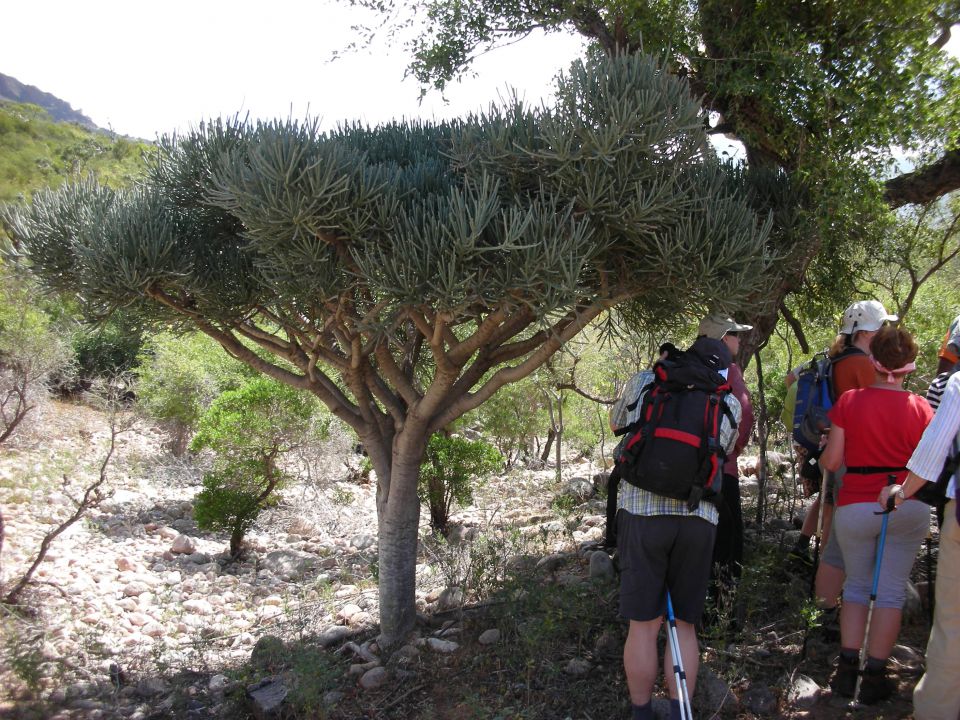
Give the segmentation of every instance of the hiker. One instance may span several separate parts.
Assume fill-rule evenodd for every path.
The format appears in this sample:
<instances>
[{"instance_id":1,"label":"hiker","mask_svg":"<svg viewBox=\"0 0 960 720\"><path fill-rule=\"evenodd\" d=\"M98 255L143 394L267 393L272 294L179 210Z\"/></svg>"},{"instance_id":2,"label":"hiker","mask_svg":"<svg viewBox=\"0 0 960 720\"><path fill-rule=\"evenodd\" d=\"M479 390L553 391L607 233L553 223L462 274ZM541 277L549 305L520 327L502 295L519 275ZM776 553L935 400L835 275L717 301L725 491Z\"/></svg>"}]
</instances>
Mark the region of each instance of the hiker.
<instances>
[{"instance_id":1,"label":"hiker","mask_svg":"<svg viewBox=\"0 0 960 720\"><path fill-rule=\"evenodd\" d=\"M723 470L719 517L712 559L712 586L710 595L714 604L719 604L721 588L730 589L741 574L743 555L743 536L744 532L739 482L739 471L737 459L749 440L754 420L751 398L743 379L742 371L735 361L731 361L727 376L733 394L741 405L741 414L735 446L727 455ZM732 318L721 314L712 314L703 319L699 325L698 336L720 340L729 350L732 358L736 357L740 344L740 333L751 330L752 326L735 322Z\"/></svg>"},{"instance_id":2,"label":"hiker","mask_svg":"<svg viewBox=\"0 0 960 720\"><path fill-rule=\"evenodd\" d=\"M960 528L957 480L955 475L950 480L946 490L948 501L941 526L934 616L926 653L926 670L913 694L915 720L956 720L960 715L960 645ZM892 496L899 515L901 507L911 505L909 499L927 482L936 481L953 446L960 442L960 374L953 374L948 381L938 410L923 434L907 465L909 472L902 482L882 489L877 500L884 507Z\"/></svg>"},{"instance_id":3,"label":"hiker","mask_svg":"<svg viewBox=\"0 0 960 720\"><path fill-rule=\"evenodd\" d=\"M945 335L938 353L938 374L945 372L955 365L960 361L960 314L951 323Z\"/></svg>"},{"instance_id":4,"label":"hiker","mask_svg":"<svg viewBox=\"0 0 960 720\"><path fill-rule=\"evenodd\" d=\"M821 470L816 463L801 462L801 475L811 492L819 494L808 510L797 545L791 553L794 557L807 555L810 539L816 532L819 512L823 512L821 542L822 550L815 576L815 596L817 604L825 614L823 627L828 639L835 642L839 598L844 580L843 560L839 547L831 533L831 528L836 497L842 475L842 467L836 472L828 473L824 498L819 495L822 481ZM879 301L855 301L844 311L840 331L827 353L831 366L831 393L834 403L847 391L872 385L875 379L875 370L869 356L871 341L886 321L897 321L897 316L888 313Z\"/></svg>"},{"instance_id":5,"label":"hiker","mask_svg":"<svg viewBox=\"0 0 960 720\"><path fill-rule=\"evenodd\" d=\"M614 434L621 434L639 417L641 405L639 401L642 392L654 379L653 369L646 369L634 374L626 383L620 397L612 406L609 416L610 427ZM618 467L615 464L607 483L606 529L603 547L609 550L617 547L616 518L618 489L621 479ZM659 361L676 358L680 352L672 342L665 342L658 348ZM613 455L617 457L624 440L622 439L615 449Z\"/></svg>"},{"instance_id":6,"label":"hiker","mask_svg":"<svg viewBox=\"0 0 960 720\"><path fill-rule=\"evenodd\" d=\"M621 569L620 614L630 621L624 649L624 666L632 707L632 720L651 720L653 716L651 700L653 687L658 675L657 639L667 607L668 591L672 601L682 662L685 669L688 696L693 697L699 662L699 649L695 627L702 614L710 572L710 564L719 513L716 506L706 499L698 500L691 509L689 500L677 499L643 489L629 482L623 482L618 499L618 551ZM719 387L727 387L719 373L728 368L732 358L727 344L708 338L700 338L681 356L684 361L713 371L705 374L715 378ZM740 418L740 404L732 393L725 391L722 402L727 410L720 414L717 437L718 451L732 451L737 439L736 425ZM671 718L680 718L680 696L675 679L670 670L673 665L673 652L667 649L664 659L664 669L671 700ZM693 482L693 478L678 478L677 482ZM702 419L702 407L697 414Z\"/></svg>"},{"instance_id":7,"label":"hiker","mask_svg":"<svg viewBox=\"0 0 960 720\"><path fill-rule=\"evenodd\" d=\"M884 326L877 331L869 347L876 375L873 385L845 392L828 413L832 424L820 462L828 471L836 471L845 463L846 471L837 499L834 535L841 551L846 577L840 616L841 648L837 671L831 685L837 694L852 697L857 680L860 648L866 641L866 663L861 682L859 701L869 705L889 697L895 687L886 676L886 663L899 632L906 587L913 562L930 525L929 506L916 501L906 504L889 522L868 638L864 636L876 563L877 541L883 519L875 513L877 496L891 478L901 484L906 475L906 465L933 414L925 399L902 388L905 376L914 370L917 346L909 332L893 326Z\"/></svg>"}]
</instances>

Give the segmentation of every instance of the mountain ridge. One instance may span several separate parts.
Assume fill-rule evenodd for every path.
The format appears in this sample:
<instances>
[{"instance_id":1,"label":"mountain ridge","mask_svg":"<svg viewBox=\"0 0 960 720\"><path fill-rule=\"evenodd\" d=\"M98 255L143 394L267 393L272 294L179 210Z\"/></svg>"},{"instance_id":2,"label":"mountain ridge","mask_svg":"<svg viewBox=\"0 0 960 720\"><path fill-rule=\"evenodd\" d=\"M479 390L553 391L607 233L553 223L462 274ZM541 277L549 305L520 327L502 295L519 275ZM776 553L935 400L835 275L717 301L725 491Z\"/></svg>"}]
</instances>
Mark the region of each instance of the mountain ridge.
<instances>
[{"instance_id":1,"label":"mountain ridge","mask_svg":"<svg viewBox=\"0 0 960 720\"><path fill-rule=\"evenodd\" d=\"M97 130L101 129L88 117L65 101L32 85L28 85L11 76L0 73L0 101L9 101L19 103L27 103L36 105L47 111L52 119L59 122L71 122L91 130Z\"/></svg>"}]
</instances>

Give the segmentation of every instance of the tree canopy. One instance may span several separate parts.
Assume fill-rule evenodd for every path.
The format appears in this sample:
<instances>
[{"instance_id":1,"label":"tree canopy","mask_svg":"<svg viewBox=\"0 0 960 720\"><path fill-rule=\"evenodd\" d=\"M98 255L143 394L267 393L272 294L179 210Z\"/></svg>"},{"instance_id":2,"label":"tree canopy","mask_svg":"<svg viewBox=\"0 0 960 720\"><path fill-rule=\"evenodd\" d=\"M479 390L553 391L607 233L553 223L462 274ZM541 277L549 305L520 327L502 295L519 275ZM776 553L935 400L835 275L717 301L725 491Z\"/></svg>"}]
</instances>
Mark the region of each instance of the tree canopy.
<instances>
[{"instance_id":1,"label":"tree canopy","mask_svg":"<svg viewBox=\"0 0 960 720\"><path fill-rule=\"evenodd\" d=\"M311 392L359 434L377 471L380 538L381 625L387 645L412 626L418 517L417 475L427 439L508 383L530 374L592 320L623 302L639 321L765 301L770 291L770 219L758 217L744 197L744 177L717 162L686 83L664 72L650 57L619 55L577 64L559 81L557 106L532 110L516 102L449 124L394 124L372 129L354 125L324 134L313 123L212 121L181 137L165 137L142 185L130 191L112 191L89 181L46 192L6 215L18 251L48 288L77 293L85 309L104 315L124 306L150 319L195 327L218 341L234 357L281 382Z\"/></svg>"},{"instance_id":2,"label":"tree canopy","mask_svg":"<svg viewBox=\"0 0 960 720\"><path fill-rule=\"evenodd\" d=\"M813 319L833 321L836 307L857 294L855 282L869 259L867 249L890 223L889 210L907 204L925 204L960 187L960 63L943 49L960 17L958 0L924 0L841 2L834 0L636 0L632 2L589 0L577 3L421 0L348 0L376 12L378 26L386 18L410 18L411 29L393 25L391 30L415 33L407 43L411 73L426 87L443 88L483 53L537 30L576 32L591 40L591 52L644 51L662 56L669 71L687 80L701 102L702 120L710 132L744 143L749 171L784 172L794 192L782 194L794 223L787 261L775 269L780 300L756 322L760 333L742 346L747 352L770 333L777 320L777 306L789 317L787 301ZM913 157L918 167L902 172L900 151Z\"/></svg>"}]
</instances>

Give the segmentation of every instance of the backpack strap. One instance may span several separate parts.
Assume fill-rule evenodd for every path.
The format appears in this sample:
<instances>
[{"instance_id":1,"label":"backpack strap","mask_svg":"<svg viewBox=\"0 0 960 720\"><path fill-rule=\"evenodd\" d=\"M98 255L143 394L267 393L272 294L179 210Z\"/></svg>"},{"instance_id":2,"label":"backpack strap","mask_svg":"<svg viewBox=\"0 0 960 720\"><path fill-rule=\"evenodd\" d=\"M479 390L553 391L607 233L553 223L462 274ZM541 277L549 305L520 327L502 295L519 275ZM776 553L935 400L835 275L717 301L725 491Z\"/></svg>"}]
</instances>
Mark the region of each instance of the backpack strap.
<instances>
[{"instance_id":1,"label":"backpack strap","mask_svg":"<svg viewBox=\"0 0 960 720\"><path fill-rule=\"evenodd\" d=\"M725 454L719 442L722 417L729 416L732 421L733 416L724 399L723 390L719 389L709 394L705 414L700 449L701 462L687 501L687 507L690 512L694 511L701 501L707 483L716 476L721 467L721 459Z\"/></svg>"},{"instance_id":2,"label":"backpack strap","mask_svg":"<svg viewBox=\"0 0 960 720\"><path fill-rule=\"evenodd\" d=\"M850 357L867 354L857 346L847 346L838 355L832 358L828 356L825 362L826 366L825 371L826 384L831 404L835 403L837 399L834 387L834 365Z\"/></svg>"}]
</instances>

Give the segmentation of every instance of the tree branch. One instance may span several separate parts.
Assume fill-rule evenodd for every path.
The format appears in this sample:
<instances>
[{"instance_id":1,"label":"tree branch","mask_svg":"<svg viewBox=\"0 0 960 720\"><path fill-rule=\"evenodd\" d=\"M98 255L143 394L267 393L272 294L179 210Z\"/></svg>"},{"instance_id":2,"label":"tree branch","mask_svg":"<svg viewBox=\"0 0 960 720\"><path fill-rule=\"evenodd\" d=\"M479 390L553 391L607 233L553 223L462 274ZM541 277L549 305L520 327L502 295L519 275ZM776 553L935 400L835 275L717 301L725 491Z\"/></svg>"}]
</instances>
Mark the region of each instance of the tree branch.
<instances>
[{"instance_id":1,"label":"tree branch","mask_svg":"<svg viewBox=\"0 0 960 720\"><path fill-rule=\"evenodd\" d=\"M914 171L892 178L885 183L884 198L893 209L908 204L925 204L934 200L949 192L960 189L960 148L947 151L938 161Z\"/></svg>"},{"instance_id":2,"label":"tree branch","mask_svg":"<svg viewBox=\"0 0 960 720\"><path fill-rule=\"evenodd\" d=\"M801 351L805 354L809 354L809 344L806 338L801 324L782 300L780 301L779 308L780 312L785 321L789 324L800 346Z\"/></svg>"},{"instance_id":3,"label":"tree branch","mask_svg":"<svg viewBox=\"0 0 960 720\"><path fill-rule=\"evenodd\" d=\"M589 400L600 404L611 405L616 402L616 398L612 399L607 399L594 396L586 392L574 383L558 383L555 388L562 390L572 390L577 394Z\"/></svg>"}]
</instances>

